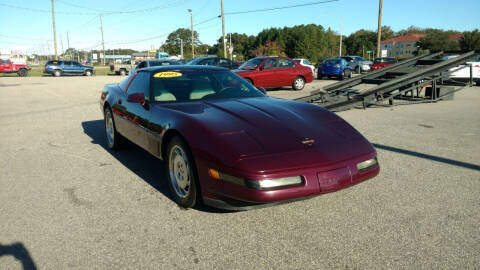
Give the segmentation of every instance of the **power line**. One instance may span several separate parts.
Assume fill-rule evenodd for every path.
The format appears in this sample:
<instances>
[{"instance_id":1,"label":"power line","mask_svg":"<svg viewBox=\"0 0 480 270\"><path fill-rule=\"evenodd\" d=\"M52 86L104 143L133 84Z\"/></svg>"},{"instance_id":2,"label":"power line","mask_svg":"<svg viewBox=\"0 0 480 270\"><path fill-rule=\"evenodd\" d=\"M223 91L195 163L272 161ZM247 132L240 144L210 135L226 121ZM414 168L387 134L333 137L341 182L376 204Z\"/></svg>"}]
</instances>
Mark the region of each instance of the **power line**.
<instances>
[{"instance_id":1,"label":"power line","mask_svg":"<svg viewBox=\"0 0 480 270\"><path fill-rule=\"evenodd\" d=\"M300 7L316 5L334 2L341 1L339 0L327 0L325 1L319 1L302 4L301 4L286 6L271 8L260 9L254 10L241 11L233 12L227 12L223 14L225 15L233 15L249 13L261 12L277 10L283 9Z\"/></svg>"}]
</instances>

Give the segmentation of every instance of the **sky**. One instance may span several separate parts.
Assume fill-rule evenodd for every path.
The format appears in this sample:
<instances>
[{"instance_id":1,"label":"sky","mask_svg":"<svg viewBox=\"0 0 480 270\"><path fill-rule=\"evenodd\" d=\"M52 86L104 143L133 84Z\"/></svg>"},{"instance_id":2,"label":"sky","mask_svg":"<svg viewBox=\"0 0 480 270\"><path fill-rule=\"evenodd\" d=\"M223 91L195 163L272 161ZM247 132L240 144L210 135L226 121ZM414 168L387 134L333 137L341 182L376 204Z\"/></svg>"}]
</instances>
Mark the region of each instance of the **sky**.
<instances>
[{"instance_id":1,"label":"sky","mask_svg":"<svg viewBox=\"0 0 480 270\"><path fill-rule=\"evenodd\" d=\"M55 0L55 14L58 52L66 49L68 40L71 47L78 49L101 49L100 13L102 17L105 48L127 48L143 50L161 47L168 34L181 27L190 29L190 13L186 10L191 9L194 17L194 29L198 32L201 43L213 45L222 34L221 18L214 18L220 14L220 0ZM234 12L264 9L320 2L319 0L224 0L226 33L234 32L255 35L264 29L274 27L287 27L304 24L317 24L343 34L348 35L360 29L377 30L379 0L341 0L325 3L268 11L239 14L227 14ZM480 27L480 0L383 0L382 25L388 25L395 31L407 28L412 25L423 28L435 28L462 31L470 31ZM20 50L26 54L48 52L53 54L53 33L51 7L51 0L0 0L0 51Z\"/></svg>"}]
</instances>

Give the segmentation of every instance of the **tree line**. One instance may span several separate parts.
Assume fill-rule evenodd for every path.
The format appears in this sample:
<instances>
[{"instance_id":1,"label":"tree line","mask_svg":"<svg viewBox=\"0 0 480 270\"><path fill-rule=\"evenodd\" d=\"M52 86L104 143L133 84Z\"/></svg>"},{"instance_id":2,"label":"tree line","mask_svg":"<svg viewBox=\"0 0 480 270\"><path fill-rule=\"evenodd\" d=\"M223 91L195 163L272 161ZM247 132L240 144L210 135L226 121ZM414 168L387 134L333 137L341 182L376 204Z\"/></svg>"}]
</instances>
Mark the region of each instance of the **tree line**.
<instances>
[{"instance_id":1,"label":"tree line","mask_svg":"<svg viewBox=\"0 0 480 270\"><path fill-rule=\"evenodd\" d=\"M340 35L329 28L325 28L321 25L309 24L280 28L269 28L263 30L255 36L238 33L232 33L231 38L234 49L233 53L238 61L244 61L257 56L271 55L286 56L293 58L308 58L311 62L318 63L324 59L338 56ZM480 33L478 29L464 32L428 28L424 29L413 26L395 33L389 26L382 26L382 40L414 33L420 33L426 35L417 44L421 50L438 51L465 50L480 50ZM377 35L376 31L361 29L343 38L342 47L342 55L355 55L366 56L367 51L375 51ZM184 57L187 59L191 58L191 33L189 29L180 28L170 34L162 48L171 55L180 55L180 38L183 42L184 48ZM197 55L214 55L223 56L223 44L221 36L213 46L201 43L197 32L195 30L194 35L195 50ZM450 40L451 34L461 34L460 40Z\"/></svg>"}]
</instances>

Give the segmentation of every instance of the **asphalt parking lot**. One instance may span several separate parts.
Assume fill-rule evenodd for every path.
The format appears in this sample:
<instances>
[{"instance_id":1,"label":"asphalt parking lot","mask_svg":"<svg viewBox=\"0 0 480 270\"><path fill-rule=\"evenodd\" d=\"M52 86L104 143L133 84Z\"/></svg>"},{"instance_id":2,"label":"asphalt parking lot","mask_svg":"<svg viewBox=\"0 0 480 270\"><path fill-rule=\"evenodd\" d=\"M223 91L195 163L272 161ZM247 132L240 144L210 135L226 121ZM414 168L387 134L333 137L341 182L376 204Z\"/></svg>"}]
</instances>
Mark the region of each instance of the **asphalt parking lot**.
<instances>
[{"instance_id":1,"label":"asphalt parking lot","mask_svg":"<svg viewBox=\"0 0 480 270\"><path fill-rule=\"evenodd\" d=\"M0 269L45 269L480 269L480 87L473 87L457 92L454 100L435 103L347 111L339 113L376 146L382 172L375 178L350 188L310 199L273 207L243 212L223 212L208 208L197 210L183 210L170 200L163 163L131 143L119 152L108 151L103 136L103 122L98 100L103 84L121 81L119 76L97 76L93 77L50 77L0 78ZM298 97L332 81L317 81L298 93L284 89L268 91L270 95L283 98Z\"/></svg>"}]
</instances>

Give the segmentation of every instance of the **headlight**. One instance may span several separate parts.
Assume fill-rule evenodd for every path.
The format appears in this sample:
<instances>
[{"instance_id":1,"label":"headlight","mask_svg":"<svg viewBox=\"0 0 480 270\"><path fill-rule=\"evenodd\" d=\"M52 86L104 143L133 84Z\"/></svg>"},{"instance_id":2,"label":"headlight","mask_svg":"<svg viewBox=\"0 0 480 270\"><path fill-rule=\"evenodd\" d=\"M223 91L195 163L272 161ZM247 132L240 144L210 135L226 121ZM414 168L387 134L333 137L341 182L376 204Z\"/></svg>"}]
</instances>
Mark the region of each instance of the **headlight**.
<instances>
[{"instance_id":1,"label":"headlight","mask_svg":"<svg viewBox=\"0 0 480 270\"><path fill-rule=\"evenodd\" d=\"M374 158L367 160L357 164L357 168L359 172L364 171L369 169L377 165L378 165L378 161L376 157L374 157Z\"/></svg>"},{"instance_id":2,"label":"headlight","mask_svg":"<svg viewBox=\"0 0 480 270\"><path fill-rule=\"evenodd\" d=\"M293 176L295 177L289 177L272 179L268 179L252 181L248 181L252 188L262 190L269 189L273 189L283 187L298 185L302 184L302 177L298 176Z\"/></svg>"},{"instance_id":3,"label":"headlight","mask_svg":"<svg viewBox=\"0 0 480 270\"><path fill-rule=\"evenodd\" d=\"M239 185L254 189L261 190L265 190L278 188L290 186L299 185L303 183L302 177L300 176L288 177L271 179L255 180L249 180L241 178L220 172L214 169L209 169L209 173L212 178Z\"/></svg>"}]
</instances>

